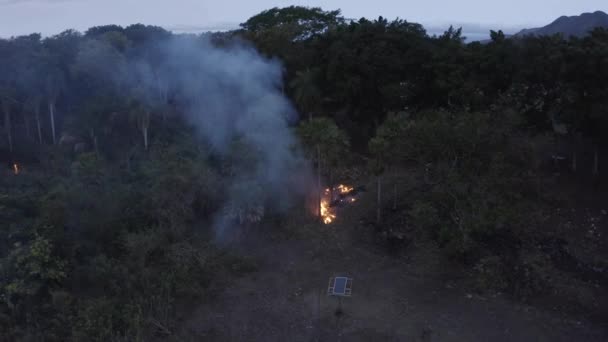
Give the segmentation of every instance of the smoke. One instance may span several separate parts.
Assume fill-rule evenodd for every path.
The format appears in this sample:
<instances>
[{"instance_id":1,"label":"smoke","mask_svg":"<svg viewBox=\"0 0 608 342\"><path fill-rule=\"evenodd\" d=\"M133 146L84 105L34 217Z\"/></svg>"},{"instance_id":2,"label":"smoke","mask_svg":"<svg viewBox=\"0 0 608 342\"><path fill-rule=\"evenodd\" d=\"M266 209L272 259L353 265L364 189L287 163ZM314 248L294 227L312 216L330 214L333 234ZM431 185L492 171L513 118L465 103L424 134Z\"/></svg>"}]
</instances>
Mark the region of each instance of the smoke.
<instances>
[{"instance_id":1,"label":"smoke","mask_svg":"<svg viewBox=\"0 0 608 342\"><path fill-rule=\"evenodd\" d=\"M250 45L236 40L218 47L205 36L176 35L138 50L144 52L139 56L128 56L128 50L117 35L101 40L87 41L80 50L75 69L101 84L91 83L95 94L109 89L135 99L151 112L168 105L169 100L187 122L193 126L215 156L233 165L227 176L223 208L216 216L214 227L217 236L221 240L239 221L256 222L270 210L283 210L289 207L293 198L300 194L305 194L310 174L307 163L299 151L298 144L289 125L297 121L297 114L289 100L283 94L283 69L279 60L264 58ZM126 52L118 52L122 47Z\"/></svg>"},{"instance_id":2,"label":"smoke","mask_svg":"<svg viewBox=\"0 0 608 342\"><path fill-rule=\"evenodd\" d=\"M146 94L141 100L155 102L163 97L163 91L171 91L185 118L211 147L214 154L231 161L235 165L229 177L224 207L215 219L214 229L218 238L222 239L238 221L257 221L268 209L279 210L287 208L295 193L305 193L303 184L308 175L306 162L299 152L298 145L289 125L297 119L297 114L290 102L282 93L282 66L279 61L262 57L255 49L243 43L235 42L226 47L218 48L205 38L192 36L175 36L161 46L157 65L151 65L147 62L138 62L136 66L129 67L137 73L131 82L135 81L140 88L146 89Z\"/></svg>"}]
</instances>

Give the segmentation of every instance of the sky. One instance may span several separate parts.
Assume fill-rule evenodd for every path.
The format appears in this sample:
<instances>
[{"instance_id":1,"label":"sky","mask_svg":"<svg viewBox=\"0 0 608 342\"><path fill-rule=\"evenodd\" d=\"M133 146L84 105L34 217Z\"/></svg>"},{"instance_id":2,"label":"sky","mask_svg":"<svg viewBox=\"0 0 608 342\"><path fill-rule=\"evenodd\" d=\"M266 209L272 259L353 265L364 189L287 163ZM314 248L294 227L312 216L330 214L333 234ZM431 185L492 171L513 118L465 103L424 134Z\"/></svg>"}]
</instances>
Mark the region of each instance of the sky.
<instances>
[{"instance_id":1,"label":"sky","mask_svg":"<svg viewBox=\"0 0 608 342\"><path fill-rule=\"evenodd\" d=\"M326 10L341 9L345 18L376 18L381 15L389 19L400 18L435 28L454 24L464 27L463 31L502 29L508 32L530 27L543 26L562 15L572 15L599 10L608 12L608 0L504 0L500 1L480 0L323 0L297 1L273 0L70 0L0 0L0 38L37 32L45 36L59 33L69 28L83 31L92 26L110 24L127 25L137 23L161 26L177 32L219 30L236 28L241 22L265 9L295 5L321 7Z\"/></svg>"}]
</instances>

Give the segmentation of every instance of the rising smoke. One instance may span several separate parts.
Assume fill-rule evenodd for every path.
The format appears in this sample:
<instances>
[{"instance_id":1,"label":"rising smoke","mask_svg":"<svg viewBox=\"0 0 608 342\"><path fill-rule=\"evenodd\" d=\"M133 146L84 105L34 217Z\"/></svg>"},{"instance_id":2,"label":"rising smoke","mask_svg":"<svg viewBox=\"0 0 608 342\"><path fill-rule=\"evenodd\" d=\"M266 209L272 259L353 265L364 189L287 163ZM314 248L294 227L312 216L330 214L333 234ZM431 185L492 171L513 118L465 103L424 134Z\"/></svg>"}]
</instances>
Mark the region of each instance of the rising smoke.
<instances>
[{"instance_id":1,"label":"rising smoke","mask_svg":"<svg viewBox=\"0 0 608 342\"><path fill-rule=\"evenodd\" d=\"M177 35L149 47L145 55L127 60L124 53L118 53L116 47L104 40L88 41L77 57L76 68L84 74L95 75L91 79L104 82L120 92L126 92L144 106L150 109L166 105L169 99L186 121L194 127L202 139L210 148L214 156L240 164L228 177L224 207L215 219L215 233L221 239L238 223L257 221L270 209L277 210L286 209L296 194L304 194L309 173L307 164L300 154L297 142L289 125L297 121L297 113L282 91L283 68L279 61L262 57L254 48L243 42L234 41L220 48L203 36Z\"/></svg>"},{"instance_id":2,"label":"rising smoke","mask_svg":"<svg viewBox=\"0 0 608 342\"><path fill-rule=\"evenodd\" d=\"M146 89L141 101L161 101L165 90L173 93L186 120L193 125L215 154L223 158L247 161L230 176L227 198L222 211L216 217L214 226L217 237L222 239L237 222L256 221L269 209L286 209L295 193L305 193L304 184L308 175L306 162L302 158L289 125L297 120L297 114L290 102L282 93L282 67L279 61L262 57L255 49L243 43L236 42L226 47L218 48L207 39L190 36L178 36L169 40L160 48L161 56L157 65L150 65L143 61L128 68L137 74L131 76L132 86Z\"/></svg>"}]
</instances>

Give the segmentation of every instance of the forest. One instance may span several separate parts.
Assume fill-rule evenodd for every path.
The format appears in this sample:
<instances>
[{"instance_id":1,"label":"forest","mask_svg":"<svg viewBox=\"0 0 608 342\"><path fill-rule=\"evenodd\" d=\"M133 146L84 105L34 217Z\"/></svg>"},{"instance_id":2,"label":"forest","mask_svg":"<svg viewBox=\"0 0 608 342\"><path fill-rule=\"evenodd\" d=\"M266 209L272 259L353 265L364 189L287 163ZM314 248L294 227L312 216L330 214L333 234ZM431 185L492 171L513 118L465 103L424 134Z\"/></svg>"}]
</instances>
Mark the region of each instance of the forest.
<instances>
[{"instance_id":1,"label":"forest","mask_svg":"<svg viewBox=\"0 0 608 342\"><path fill-rule=\"evenodd\" d=\"M200 307L213 307L224 289L263 272L269 266L244 251L255 239L258 252L290 253L276 246L314 242L318 254L333 244L395 260L432 260L441 266L425 271L480 297L501 294L508 302L548 310L598 328L608 313L608 227L606 187L608 146L608 29L597 28L584 37L544 36L506 37L502 31L492 31L490 41L466 43L461 29L451 27L441 35L428 35L422 25L399 19L346 20L340 12L304 7L272 8L248 19L235 31L176 35L162 28L143 24L95 26L83 33L70 30L46 38L37 33L0 40L0 162L0 341L121 341L278 340L277 335L250 335L250 339L226 336L218 326L198 334L185 327ZM377 337L362 338L363 333L351 327L354 340L382 340ZM295 338L287 340L330 340L320 327L316 339ZM596 340L607 338L605 329L595 335ZM406 265L395 273L409 274ZM421 340L431 333L424 327ZM366 264L365 256L354 263Z\"/></svg>"}]
</instances>

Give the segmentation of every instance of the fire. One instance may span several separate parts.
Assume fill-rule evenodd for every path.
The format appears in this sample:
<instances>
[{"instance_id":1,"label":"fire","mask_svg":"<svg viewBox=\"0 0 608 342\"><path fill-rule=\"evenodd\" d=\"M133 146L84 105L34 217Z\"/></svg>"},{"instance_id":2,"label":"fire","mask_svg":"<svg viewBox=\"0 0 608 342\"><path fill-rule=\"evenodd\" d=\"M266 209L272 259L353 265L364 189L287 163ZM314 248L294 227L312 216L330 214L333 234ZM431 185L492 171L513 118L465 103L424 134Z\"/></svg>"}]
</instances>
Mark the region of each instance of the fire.
<instances>
[{"instance_id":1,"label":"fire","mask_svg":"<svg viewBox=\"0 0 608 342\"><path fill-rule=\"evenodd\" d=\"M349 187L341 184L336 187L336 188L341 194L345 194L350 192L353 191L354 188L353 187Z\"/></svg>"},{"instance_id":2,"label":"fire","mask_svg":"<svg viewBox=\"0 0 608 342\"><path fill-rule=\"evenodd\" d=\"M336 216L331 210L329 203L326 199L322 199L320 204L321 208L321 215L325 224L331 224L336 217Z\"/></svg>"},{"instance_id":3,"label":"fire","mask_svg":"<svg viewBox=\"0 0 608 342\"><path fill-rule=\"evenodd\" d=\"M13 166L13 171L15 175L18 175L20 173L20 169L18 164L16 163L14 163Z\"/></svg>"},{"instance_id":4,"label":"fire","mask_svg":"<svg viewBox=\"0 0 608 342\"><path fill-rule=\"evenodd\" d=\"M356 198L352 197L353 195L354 188L341 184L332 189L326 188L320 203L320 213L324 224L331 224L335 220L337 216L335 207L343 203L352 203L356 201Z\"/></svg>"}]
</instances>

